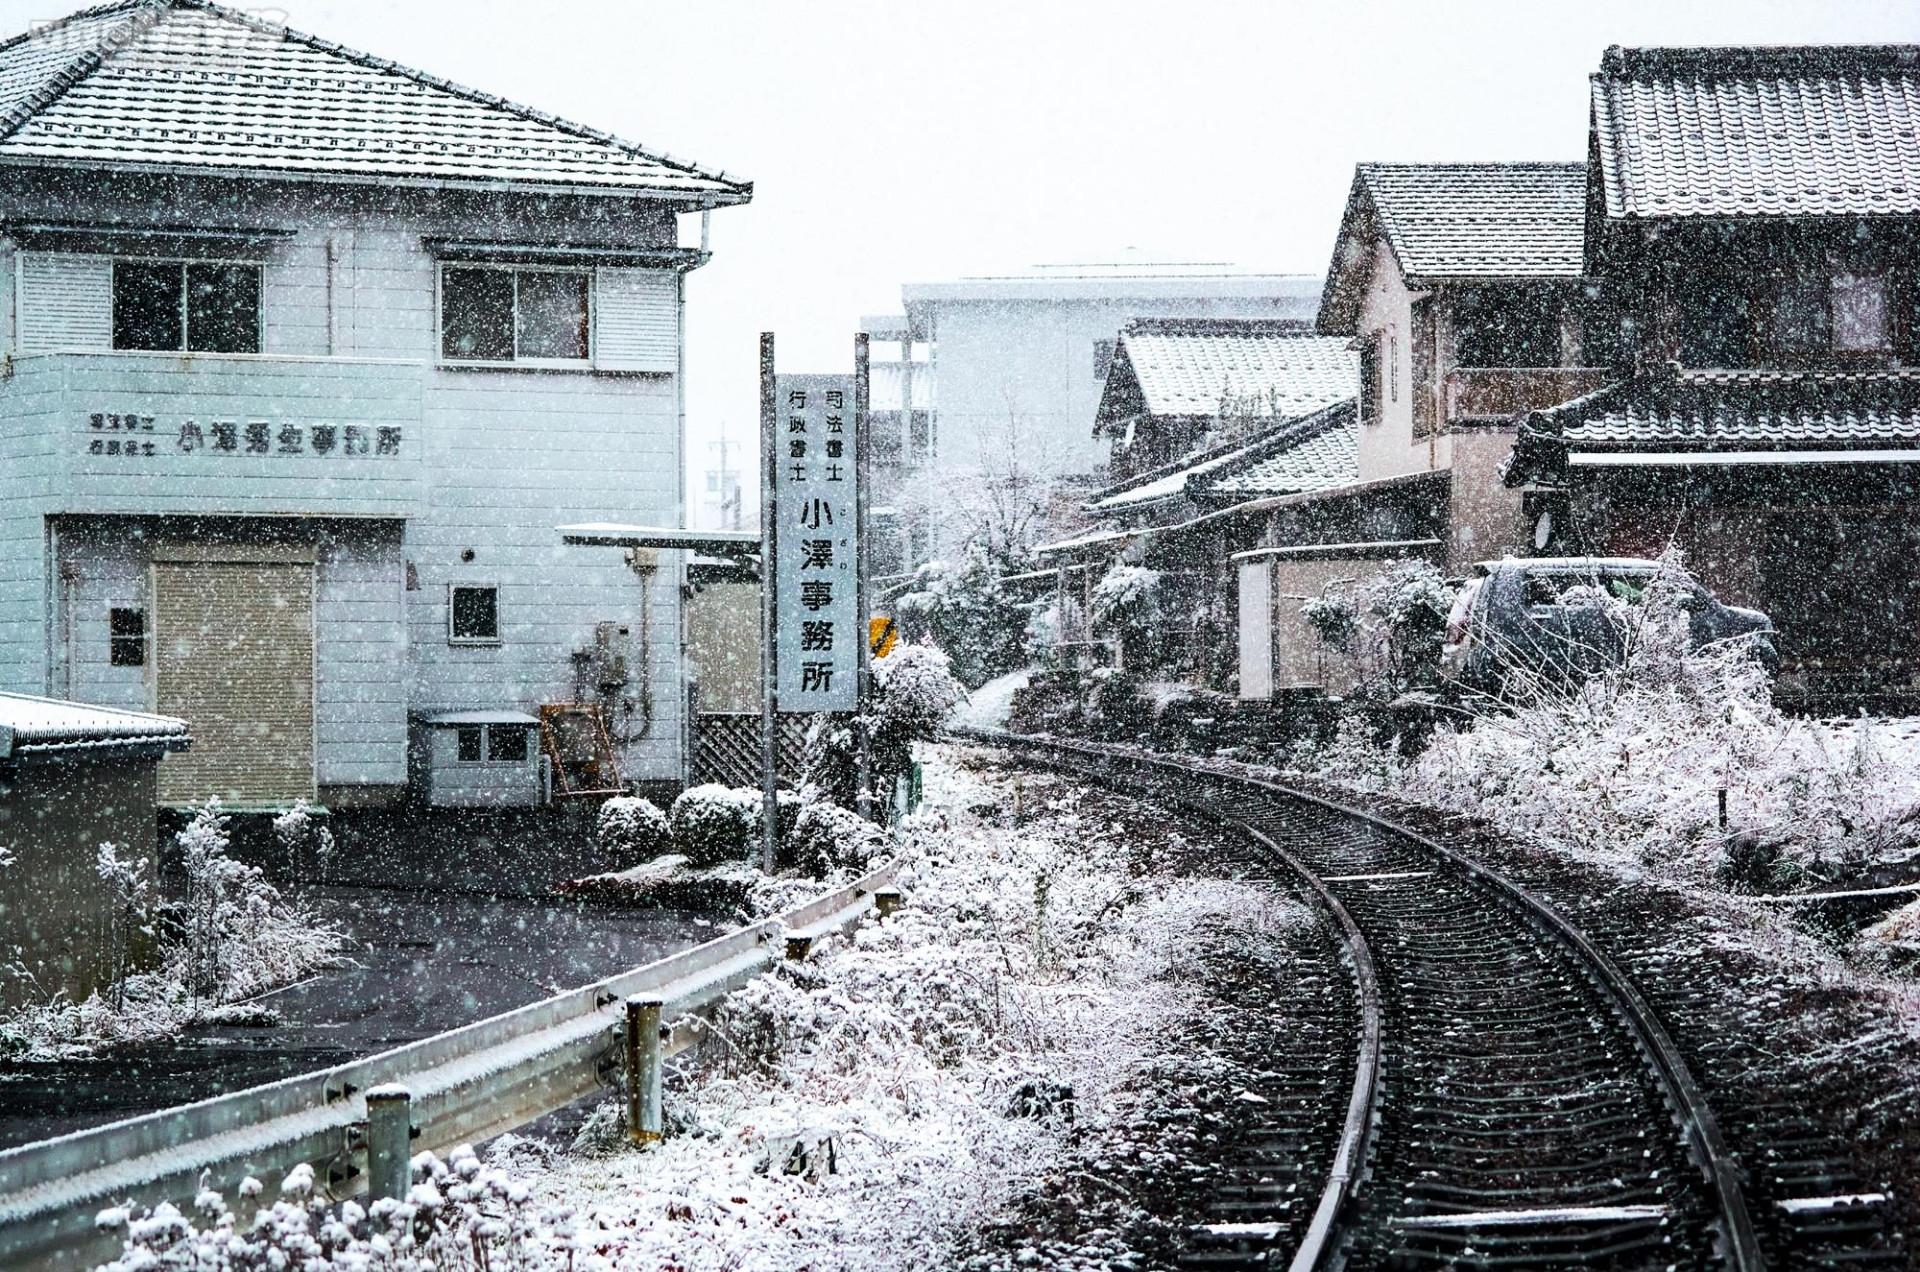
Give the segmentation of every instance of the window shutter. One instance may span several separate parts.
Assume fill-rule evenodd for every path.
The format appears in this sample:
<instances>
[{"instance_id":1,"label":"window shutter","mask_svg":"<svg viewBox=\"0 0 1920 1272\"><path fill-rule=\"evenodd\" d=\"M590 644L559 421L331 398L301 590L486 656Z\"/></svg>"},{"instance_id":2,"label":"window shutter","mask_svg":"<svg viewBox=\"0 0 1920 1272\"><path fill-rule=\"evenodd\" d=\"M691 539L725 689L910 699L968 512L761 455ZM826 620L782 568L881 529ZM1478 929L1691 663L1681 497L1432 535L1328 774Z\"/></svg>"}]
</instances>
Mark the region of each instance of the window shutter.
<instances>
[{"instance_id":1,"label":"window shutter","mask_svg":"<svg viewBox=\"0 0 1920 1272\"><path fill-rule=\"evenodd\" d=\"M112 260L108 256L64 253L22 252L17 255L17 280L18 346L23 353L63 349L106 349L112 346Z\"/></svg>"},{"instance_id":2,"label":"window shutter","mask_svg":"<svg viewBox=\"0 0 1920 1272\"><path fill-rule=\"evenodd\" d=\"M676 271L636 268L604 268L596 270L594 366L607 370L677 373L680 341L679 318L679 276Z\"/></svg>"}]
</instances>

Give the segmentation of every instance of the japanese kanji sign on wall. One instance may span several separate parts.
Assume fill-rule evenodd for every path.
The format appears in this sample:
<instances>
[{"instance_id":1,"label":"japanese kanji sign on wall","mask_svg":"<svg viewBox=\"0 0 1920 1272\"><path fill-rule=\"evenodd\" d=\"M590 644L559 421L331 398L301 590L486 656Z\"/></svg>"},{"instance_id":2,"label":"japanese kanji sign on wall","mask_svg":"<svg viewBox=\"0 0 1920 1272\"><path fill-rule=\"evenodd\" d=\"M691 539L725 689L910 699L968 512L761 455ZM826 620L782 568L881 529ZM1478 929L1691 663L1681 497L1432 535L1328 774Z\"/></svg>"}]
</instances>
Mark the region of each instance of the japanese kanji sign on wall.
<instances>
[{"instance_id":1,"label":"japanese kanji sign on wall","mask_svg":"<svg viewBox=\"0 0 1920 1272\"><path fill-rule=\"evenodd\" d=\"M858 530L855 383L853 376L776 375L772 445L775 459L771 509L777 534L774 571L779 709L784 712L852 711L856 708L858 657L864 635L858 604Z\"/></svg>"}]
</instances>

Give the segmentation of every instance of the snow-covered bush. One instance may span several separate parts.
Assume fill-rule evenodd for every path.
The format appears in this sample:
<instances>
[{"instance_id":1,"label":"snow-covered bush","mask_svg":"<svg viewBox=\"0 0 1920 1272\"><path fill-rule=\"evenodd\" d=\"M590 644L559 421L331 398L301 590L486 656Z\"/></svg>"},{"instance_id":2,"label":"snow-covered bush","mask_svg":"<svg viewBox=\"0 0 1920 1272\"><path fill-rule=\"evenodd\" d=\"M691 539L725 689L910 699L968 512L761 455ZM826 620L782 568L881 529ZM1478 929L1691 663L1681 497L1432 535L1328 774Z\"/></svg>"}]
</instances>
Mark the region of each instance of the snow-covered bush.
<instances>
[{"instance_id":1,"label":"snow-covered bush","mask_svg":"<svg viewBox=\"0 0 1920 1272\"><path fill-rule=\"evenodd\" d=\"M114 1011L123 1010L126 1004L126 982L132 971L137 947L152 937L154 893L150 859L123 856L121 846L104 841L97 848L96 871L108 890L111 901L107 938L108 972L109 981L107 999Z\"/></svg>"},{"instance_id":2,"label":"snow-covered bush","mask_svg":"<svg viewBox=\"0 0 1920 1272\"><path fill-rule=\"evenodd\" d=\"M275 837L285 857L289 878L295 880L310 877L324 881L336 845L332 833L314 814L312 805L301 797L288 809L274 818L272 826Z\"/></svg>"},{"instance_id":3,"label":"snow-covered bush","mask_svg":"<svg viewBox=\"0 0 1920 1272\"><path fill-rule=\"evenodd\" d=\"M951 672L969 689L1029 663L1033 652L1029 627L1039 605L1017 598L1002 581L1005 576L1030 568L1026 559L998 555L975 543L965 547L958 562L934 561L917 569L911 587L894 600L894 611L907 641L937 646L951 659Z\"/></svg>"},{"instance_id":4,"label":"snow-covered bush","mask_svg":"<svg viewBox=\"0 0 1920 1272\"><path fill-rule=\"evenodd\" d=\"M803 803L787 844L792 860L799 868L818 878L835 869L860 870L885 854L890 845L890 838L882 828L852 812L826 800L816 799Z\"/></svg>"},{"instance_id":5,"label":"snow-covered bush","mask_svg":"<svg viewBox=\"0 0 1920 1272\"><path fill-rule=\"evenodd\" d=\"M1344 586L1328 584L1319 597L1311 597L1301 603L1300 614L1327 648L1343 653L1351 651L1358 631L1359 613L1353 598Z\"/></svg>"},{"instance_id":6,"label":"snow-covered bush","mask_svg":"<svg viewBox=\"0 0 1920 1272\"><path fill-rule=\"evenodd\" d=\"M123 1235L125 1249L101 1272L158 1272L163 1269L198 1272L374 1272L495 1272L506 1269L547 1272L608 1266L577 1239L577 1224L567 1206L537 1204L527 1180L502 1165L481 1162L469 1148L459 1148L444 1161L427 1152L413 1159L411 1188L405 1201L334 1202L315 1189L312 1168L299 1166L280 1185L280 1199L260 1211L251 1224L242 1224L219 1193L203 1188L194 1205L198 1222L168 1202L152 1207L113 1207L98 1215L98 1227ZM259 1180L244 1179L240 1191L251 1200L263 1191Z\"/></svg>"},{"instance_id":7,"label":"snow-covered bush","mask_svg":"<svg viewBox=\"0 0 1920 1272\"><path fill-rule=\"evenodd\" d=\"M602 852L622 868L637 865L670 852L673 843L672 830L667 815L648 799L632 796L615 796L601 804L595 823L595 840Z\"/></svg>"},{"instance_id":8,"label":"snow-covered bush","mask_svg":"<svg viewBox=\"0 0 1920 1272\"><path fill-rule=\"evenodd\" d=\"M914 743L937 739L965 691L951 671L951 661L941 649L905 643L872 664L871 691L865 708L851 721L823 716L809 736L802 783L848 809L857 806L857 730L865 729L868 741L869 769L876 798L884 801L895 780L911 771Z\"/></svg>"},{"instance_id":9,"label":"snow-covered bush","mask_svg":"<svg viewBox=\"0 0 1920 1272\"><path fill-rule=\"evenodd\" d=\"M258 868L232 858L226 818L216 801L199 810L177 837L185 886L182 900L163 903L141 886L145 867L104 848L95 865L121 904L113 950L130 950L151 931L160 944L157 969L127 972L106 989L78 1004L56 994L16 1008L0 1019L0 1056L42 1061L85 1053L105 1044L163 1038L194 1022L231 1017L241 1000L339 961L343 935L282 896Z\"/></svg>"},{"instance_id":10,"label":"snow-covered bush","mask_svg":"<svg viewBox=\"0 0 1920 1272\"><path fill-rule=\"evenodd\" d=\"M731 788L715 782L687 788L674 802L669 813L673 847L694 865L703 867L747 860L758 835L762 795L746 788Z\"/></svg>"}]
</instances>

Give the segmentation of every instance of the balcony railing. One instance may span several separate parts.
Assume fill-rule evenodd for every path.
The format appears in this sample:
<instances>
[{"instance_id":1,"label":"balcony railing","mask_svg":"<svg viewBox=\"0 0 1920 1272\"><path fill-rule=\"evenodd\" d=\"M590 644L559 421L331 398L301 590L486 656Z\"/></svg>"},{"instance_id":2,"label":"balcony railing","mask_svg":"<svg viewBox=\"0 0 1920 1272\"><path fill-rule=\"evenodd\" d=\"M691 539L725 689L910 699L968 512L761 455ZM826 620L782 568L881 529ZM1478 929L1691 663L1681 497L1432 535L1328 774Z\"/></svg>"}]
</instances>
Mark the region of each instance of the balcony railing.
<instances>
[{"instance_id":1,"label":"balcony railing","mask_svg":"<svg viewBox=\"0 0 1920 1272\"><path fill-rule=\"evenodd\" d=\"M417 511L427 439L423 427L423 366L418 363L331 358L114 352L37 354L16 358L0 386L0 456L7 460L13 495L35 497L43 512L181 515L284 514L405 517Z\"/></svg>"},{"instance_id":2,"label":"balcony railing","mask_svg":"<svg viewBox=\"0 0 1920 1272\"><path fill-rule=\"evenodd\" d=\"M1448 421L1503 418L1519 413L1551 407L1602 387L1610 378L1610 372L1601 368L1460 368L1446 374L1445 395Z\"/></svg>"}]
</instances>

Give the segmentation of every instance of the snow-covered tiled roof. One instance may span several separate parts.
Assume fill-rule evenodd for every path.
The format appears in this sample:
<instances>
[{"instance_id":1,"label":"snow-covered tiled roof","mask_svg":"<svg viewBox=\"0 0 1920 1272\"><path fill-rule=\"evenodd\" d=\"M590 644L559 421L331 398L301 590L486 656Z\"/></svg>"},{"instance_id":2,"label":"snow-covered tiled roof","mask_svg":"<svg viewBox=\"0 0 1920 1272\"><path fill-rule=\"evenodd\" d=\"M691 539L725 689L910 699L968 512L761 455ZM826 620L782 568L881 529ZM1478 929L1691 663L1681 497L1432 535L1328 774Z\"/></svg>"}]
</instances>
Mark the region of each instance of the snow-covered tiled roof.
<instances>
[{"instance_id":1,"label":"snow-covered tiled roof","mask_svg":"<svg viewBox=\"0 0 1920 1272\"><path fill-rule=\"evenodd\" d=\"M1570 454L1630 453L1710 455L1715 453L1784 454L1920 451L1920 371L1690 371L1670 369L1623 380L1564 404L1529 414L1516 442L1509 482L1555 474Z\"/></svg>"},{"instance_id":2,"label":"snow-covered tiled roof","mask_svg":"<svg viewBox=\"0 0 1920 1272\"><path fill-rule=\"evenodd\" d=\"M187 745L188 723L173 717L120 710L62 700L0 692L0 758L16 755L103 747L148 744L175 750Z\"/></svg>"},{"instance_id":3,"label":"snow-covered tiled roof","mask_svg":"<svg viewBox=\"0 0 1920 1272\"><path fill-rule=\"evenodd\" d=\"M1358 481L1356 413L1354 403L1348 400L1309 419L1289 440L1263 448L1254 448L1243 466L1230 466L1207 486L1211 494L1254 497L1333 489Z\"/></svg>"},{"instance_id":4,"label":"snow-covered tiled roof","mask_svg":"<svg viewBox=\"0 0 1920 1272\"><path fill-rule=\"evenodd\" d=\"M1220 412L1224 398L1280 418L1304 415L1357 392L1358 361L1345 340L1317 335L1298 321L1261 319L1137 319L1119 334L1125 362L1116 359L1115 374L1131 374L1137 383L1147 414L1170 416L1212 415Z\"/></svg>"},{"instance_id":5,"label":"snow-covered tiled roof","mask_svg":"<svg viewBox=\"0 0 1920 1272\"><path fill-rule=\"evenodd\" d=\"M1608 49L1592 82L1592 125L1608 217L1875 215L1920 213L1920 45Z\"/></svg>"},{"instance_id":6,"label":"snow-covered tiled roof","mask_svg":"<svg viewBox=\"0 0 1920 1272\"><path fill-rule=\"evenodd\" d=\"M1577 278L1583 271L1586 170L1585 163L1365 163L1358 166L1358 181L1364 185L1404 273L1411 278Z\"/></svg>"},{"instance_id":7,"label":"snow-covered tiled roof","mask_svg":"<svg viewBox=\"0 0 1920 1272\"><path fill-rule=\"evenodd\" d=\"M1300 419L1291 420L1242 445L1213 451L1196 461L1102 495L1087 505L1095 512L1120 512L1184 495L1216 494L1237 497L1285 494L1333 488L1357 480L1357 438L1352 397Z\"/></svg>"},{"instance_id":8,"label":"snow-covered tiled roof","mask_svg":"<svg viewBox=\"0 0 1920 1272\"><path fill-rule=\"evenodd\" d=\"M466 184L592 187L711 203L741 202L751 196L751 185L583 126L201 0L123 0L31 31L0 45L0 161L96 166L141 166L252 175Z\"/></svg>"}]
</instances>

